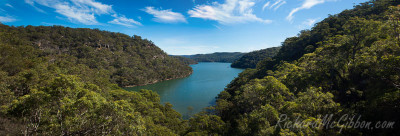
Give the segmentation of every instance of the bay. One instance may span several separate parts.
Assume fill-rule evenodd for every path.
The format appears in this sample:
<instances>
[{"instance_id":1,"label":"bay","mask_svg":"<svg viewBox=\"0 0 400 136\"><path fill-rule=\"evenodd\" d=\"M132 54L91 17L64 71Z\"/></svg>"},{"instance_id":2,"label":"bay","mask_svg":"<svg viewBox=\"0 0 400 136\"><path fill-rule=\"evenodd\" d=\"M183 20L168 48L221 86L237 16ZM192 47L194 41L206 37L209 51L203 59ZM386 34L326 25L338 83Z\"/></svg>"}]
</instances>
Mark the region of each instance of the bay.
<instances>
[{"instance_id":1,"label":"bay","mask_svg":"<svg viewBox=\"0 0 400 136\"><path fill-rule=\"evenodd\" d=\"M243 69L231 68L229 63L202 62L201 63L194 65L190 65L193 69L193 73L188 77L184 78L165 81L149 85L133 87L125 88L126 90L131 91L138 91L142 89L146 89L151 90L158 93L161 99L161 103L165 103L168 102L172 104L174 109L183 115L184 119L192 115L201 111L206 107L212 106L215 102L215 98L234 78L238 76L239 73L243 71Z\"/></svg>"}]
</instances>

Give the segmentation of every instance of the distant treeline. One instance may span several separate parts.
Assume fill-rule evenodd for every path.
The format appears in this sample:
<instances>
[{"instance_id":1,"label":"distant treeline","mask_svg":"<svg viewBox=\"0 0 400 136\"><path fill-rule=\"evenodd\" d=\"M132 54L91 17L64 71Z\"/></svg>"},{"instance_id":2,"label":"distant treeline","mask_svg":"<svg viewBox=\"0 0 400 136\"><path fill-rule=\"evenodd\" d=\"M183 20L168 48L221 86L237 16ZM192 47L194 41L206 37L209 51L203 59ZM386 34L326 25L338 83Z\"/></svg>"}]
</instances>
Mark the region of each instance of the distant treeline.
<instances>
[{"instance_id":1,"label":"distant treeline","mask_svg":"<svg viewBox=\"0 0 400 136\"><path fill-rule=\"evenodd\" d=\"M231 65L231 67L238 68L256 68L257 63L265 59L267 59L272 60L272 59L279 51L281 47L271 47L273 48L269 48L256 51L253 51L249 53L247 53L238 59L234 61Z\"/></svg>"},{"instance_id":2,"label":"distant treeline","mask_svg":"<svg viewBox=\"0 0 400 136\"><path fill-rule=\"evenodd\" d=\"M188 65L194 64L198 64L198 62L192 59L185 57L181 56L171 55L173 57L178 59Z\"/></svg>"},{"instance_id":3,"label":"distant treeline","mask_svg":"<svg viewBox=\"0 0 400 136\"><path fill-rule=\"evenodd\" d=\"M217 52L215 53L209 54L205 54L187 55L180 55L183 57L189 58L198 62L222 62L231 63L243 56L246 53L234 52Z\"/></svg>"}]
</instances>

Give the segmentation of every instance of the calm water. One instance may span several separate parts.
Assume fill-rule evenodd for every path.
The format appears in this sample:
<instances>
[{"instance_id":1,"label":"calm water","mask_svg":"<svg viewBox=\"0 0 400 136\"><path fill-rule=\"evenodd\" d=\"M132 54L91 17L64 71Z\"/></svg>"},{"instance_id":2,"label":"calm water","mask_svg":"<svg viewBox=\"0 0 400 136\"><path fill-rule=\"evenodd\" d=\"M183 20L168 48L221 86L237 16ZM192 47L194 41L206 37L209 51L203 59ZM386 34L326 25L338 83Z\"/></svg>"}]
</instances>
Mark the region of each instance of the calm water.
<instances>
[{"instance_id":1,"label":"calm water","mask_svg":"<svg viewBox=\"0 0 400 136\"><path fill-rule=\"evenodd\" d=\"M160 95L162 103L168 102L173 104L175 110L179 112L185 117L201 111L204 108L210 106L215 103L215 98L234 78L238 76L239 73L243 71L242 69L231 68L229 63L204 63L206 62L190 66L193 68L193 74L186 78L165 81L150 85L127 88L124 89L131 91L137 91L141 89L145 89L152 90L156 92ZM189 106L194 109L190 110Z\"/></svg>"}]
</instances>

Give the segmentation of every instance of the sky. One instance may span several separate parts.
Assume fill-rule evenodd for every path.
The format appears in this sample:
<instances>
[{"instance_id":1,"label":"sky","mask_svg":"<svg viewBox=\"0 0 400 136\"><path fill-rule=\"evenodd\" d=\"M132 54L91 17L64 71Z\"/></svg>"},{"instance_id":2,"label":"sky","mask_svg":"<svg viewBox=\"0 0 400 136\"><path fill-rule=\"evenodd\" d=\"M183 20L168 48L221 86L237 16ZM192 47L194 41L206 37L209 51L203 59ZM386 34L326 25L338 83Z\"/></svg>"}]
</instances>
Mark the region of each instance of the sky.
<instances>
[{"instance_id":1,"label":"sky","mask_svg":"<svg viewBox=\"0 0 400 136\"><path fill-rule=\"evenodd\" d=\"M286 38L295 36L302 30L311 28L318 22L331 15L337 14L346 9L351 9L355 5L368 0L0 0L0 22L7 25L20 26L32 25L37 26L43 25L45 26L60 25L75 28L96 28L107 31L124 33L131 36L138 35L152 41L159 47L167 53L173 55L186 55L219 52L248 52L267 48L280 46Z\"/></svg>"}]
</instances>

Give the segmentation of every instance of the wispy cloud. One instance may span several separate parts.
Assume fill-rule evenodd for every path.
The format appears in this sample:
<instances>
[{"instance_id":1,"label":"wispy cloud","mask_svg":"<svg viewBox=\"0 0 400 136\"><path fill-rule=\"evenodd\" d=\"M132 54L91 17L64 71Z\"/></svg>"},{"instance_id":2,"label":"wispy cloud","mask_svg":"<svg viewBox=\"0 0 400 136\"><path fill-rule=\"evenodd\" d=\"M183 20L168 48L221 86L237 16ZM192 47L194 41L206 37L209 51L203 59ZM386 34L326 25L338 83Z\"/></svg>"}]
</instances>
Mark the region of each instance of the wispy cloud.
<instances>
[{"instance_id":1,"label":"wispy cloud","mask_svg":"<svg viewBox=\"0 0 400 136\"><path fill-rule=\"evenodd\" d=\"M272 4L271 5L271 1L269 1L266 3L264 5L262 9L264 12L265 8L269 7L267 8L271 9L276 10L282 6L283 5L287 3L286 1L282 0L274 0L276 1Z\"/></svg>"},{"instance_id":2,"label":"wispy cloud","mask_svg":"<svg viewBox=\"0 0 400 136\"><path fill-rule=\"evenodd\" d=\"M317 20L318 19L308 19L301 24L303 24L308 26L312 26Z\"/></svg>"},{"instance_id":3,"label":"wispy cloud","mask_svg":"<svg viewBox=\"0 0 400 136\"><path fill-rule=\"evenodd\" d=\"M123 15L119 15L112 9L112 5L103 4L94 0L25 0L25 4L26 3L32 6L40 12L46 12L41 9L36 7L35 4L38 4L47 7L55 9L55 13L56 12L68 18L69 21L74 22L81 23L87 25L97 25L102 24L97 21L96 16L105 15L109 15L115 18L115 19L109 22L116 22L113 24L117 24L127 26L134 24L139 24L132 19L127 18Z\"/></svg>"},{"instance_id":4,"label":"wispy cloud","mask_svg":"<svg viewBox=\"0 0 400 136\"><path fill-rule=\"evenodd\" d=\"M293 15L297 12L304 9L309 9L316 5L324 3L328 1L337 1L335 0L304 0L304 1L301 6L291 10L291 12L289 14L286 18L288 21L293 21L291 20L295 17Z\"/></svg>"},{"instance_id":5,"label":"wispy cloud","mask_svg":"<svg viewBox=\"0 0 400 136\"><path fill-rule=\"evenodd\" d=\"M320 18L316 18L314 19L307 19L301 23L302 24L298 26L299 29L303 29L312 27Z\"/></svg>"},{"instance_id":6,"label":"wispy cloud","mask_svg":"<svg viewBox=\"0 0 400 136\"><path fill-rule=\"evenodd\" d=\"M220 26L216 25L212 25L221 31L223 31L223 30Z\"/></svg>"},{"instance_id":7,"label":"wispy cloud","mask_svg":"<svg viewBox=\"0 0 400 136\"><path fill-rule=\"evenodd\" d=\"M273 21L260 18L253 14L253 9L252 9L255 4L254 0L225 0L225 3L219 4L221 3L215 2L214 2L210 5L198 5L196 6L192 9L188 11L188 14L192 17L206 19L213 20L217 21L222 24L242 23L249 22L253 22L270 23Z\"/></svg>"},{"instance_id":8,"label":"wispy cloud","mask_svg":"<svg viewBox=\"0 0 400 136\"><path fill-rule=\"evenodd\" d=\"M88 11L94 12L98 14L108 14L114 12L111 5L103 4L99 2L97 2L93 0L71 0L72 3L74 3L74 5L79 7L83 7L83 9L90 10Z\"/></svg>"},{"instance_id":9,"label":"wispy cloud","mask_svg":"<svg viewBox=\"0 0 400 136\"><path fill-rule=\"evenodd\" d=\"M273 10L276 10L282 6L282 5L286 4L286 1L283 1L281 2L273 8L275 9Z\"/></svg>"},{"instance_id":10,"label":"wispy cloud","mask_svg":"<svg viewBox=\"0 0 400 136\"><path fill-rule=\"evenodd\" d=\"M47 13L45 11L35 6L35 4L34 0L25 0L25 4L26 3L30 5L34 8L39 12L43 13Z\"/></svg>"},{"instance_id":11,"label":"wispy cloud","mask_svg":"<svg viewBox=\"0 0 400 136\"><path fill-rule=\"evenodd\" d=\"M84 9L82 9L78 7L68 5L64 4L57 4L53 6L56 10L56 12L65 16L72 22L77 21L84 24L89 25L94 25L99 24L94 15L94 13L90 12L88 12Z\"/></svg>"},{"instance_id":12,"label":"wispy cloud","mask_svg":"<svg viewBox=\"0 0 400 136\"><path fill-rule=\"evenodd\" d=\"M166 23L174 23L183 22L187 22L185 17L180 13L174 12L170 9L164 10L160 10L156 9L153 7L146 7L146 8L142 10L149 14L153 15L156 18L152 19L157 22Z\"/></svg>"},{"instance_id":13,"label":"wispy cloud","mask_svg":"<svg viewBox=\"0 0 400 136\"><path fill-rule=\"evenodd\" d=\"M11 8L14 8L11 4L7 3L4 5Z\"/></svg>"},{"instance_id":14,"label":"wispy cloud","mask_svg":"<svg viewBox=\"0 0 400 136\"><path fill-rule=\"evenodd\" d=\"M110 21L107 23L122 25L128 27L133 27L137 25L141 26L142 24L139 22L132 19L127 18L124 16L119 16L115 14L113 15L115 18L115 19L111 21Z\"/></svg>"},{"instance_id":15,"label":"wispy cloud","mask_svg":"<svg viewBox=\"0 0 400 136\"><path fill-rule=\"evenodd\" d=\"M15 17L7 16L0 16L0 22L5 23L10 22L14 22L18 19L13 18Z\"/></svg>"},{"instance_id":16,"label":"wispy cloud","mask_svg":"<svg viewBox=\"0 0 400 136\"><path fill-rule=\"evenodd\" d=\"M266 7L268 7L270 5L270 1L269 1L265 3L262 9L264 11Z\"/></svg>"}]
</instances>

